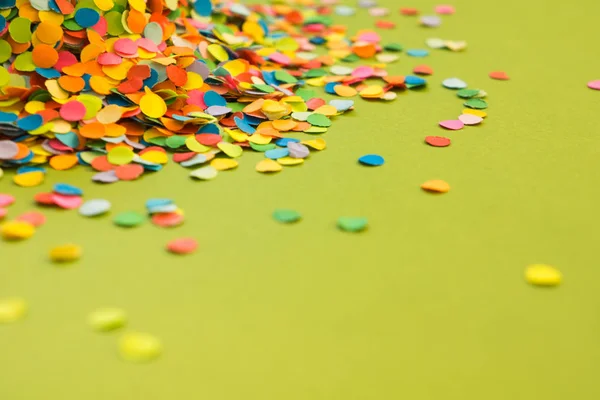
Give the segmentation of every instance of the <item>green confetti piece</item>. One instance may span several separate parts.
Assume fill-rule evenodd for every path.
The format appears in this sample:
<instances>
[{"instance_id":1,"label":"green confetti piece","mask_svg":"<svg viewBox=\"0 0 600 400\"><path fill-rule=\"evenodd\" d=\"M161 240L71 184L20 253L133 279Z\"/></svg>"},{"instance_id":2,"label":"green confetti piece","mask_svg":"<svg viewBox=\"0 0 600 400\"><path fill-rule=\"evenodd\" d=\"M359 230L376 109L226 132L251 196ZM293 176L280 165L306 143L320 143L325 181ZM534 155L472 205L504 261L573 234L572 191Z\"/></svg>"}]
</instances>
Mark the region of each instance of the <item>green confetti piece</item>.
<instances>
[{"instance_id":1,"label":"green confetti piece","mask_svg":"<svg viewBox=\"0 0 600 400\"><path fill-rule=\"evenodd\" d=\"M250 147L254 150L260 152L265 152L272 149L276 148L276 145L272 143L264 144L257 144L250 142Z\"/></svg>"},{"instance_id":2,"label":"green confetti piece","mask_svg":"<svg viewBox=\"0 0 600 400\"><path fill-rule=\"evenodd\" d=\"M358 232L362 231L366 229L368 223L367 218L361 217L340 217L337 222L338 228L344 231L349 232Z\"/></svg>"},{"instance_id":3,"label":"green confetti piece","mask_svg":"<svg viewBox=\"0 0 600 400\"><path fill-rule=\"evenodd\" d=\"M307 122L314 126L323 127L327 127L331 126L331 120L326 116L322 114L314 113L308 117Z\"/></svg>"},{"instance_id":4,"label":"green confetti piece","mask_svg":"<svg viewBox=\"0 0 600 400\"><path fill-rule=\"evenodd\" d=\"M326 70L321 68L315 68L317 69L312 69L310 70L306 73L304 75L305 78L317 78L326 76L328 74Z\"/></svg>"},{"instance_id":5,"label":"green confetti piece","mask_svg":"<svg viewBox=\"0 0 600 400\"><path fill-rule=\"evenodd\" d=\"M27 72L31 72L35 70L35 65L32 59L32 53L28 51L18 55L15 59L14 64L15 69L19 71Z\"/></svg>"},{"instance_id":6,"label":"green confetti piece","mask_svg":"<svg viewBox=\"0 0 600 400\"><path fill-rule=\"evenodd\" d=\"M266 93L272 93L276 90L274 88L268 85L264 84L253 84L254 88Z\"/></svg>"},{"instance_id":7,"label":"green confetti piece","mask_svg":"<svg viewBox=\"0 0 600 400\"><path fill-rule=\"evenodd\" d=\"M169 148L174 149L176 149L184 145L187 139L187 137L186 136L178 135L174 135L169 137L166 139L166 144Z\"/></svg>"},{"instance_id":8,"label":"green confetti piece","mask_svg":"<svg viewBox=\"0 0 600 400\"><path fill-rule=\"evenodd\" d=\"M135 227L141 224L146 220L145 216L137 212L131 211L123 212L115 216L113 220L113 223L118 226L128 228Z\"/></svg>"},{"instance_id":9,"label":"green confetti piece","mask_svg":"<svg viewBox=\"0 0 600 400\"><path fill-rule=\"evenodd\" d=\"M403 50L403 46L397 43L389 43L384 46L384 49L387 51L396 52L400 52Z\"/></svg>"},{"instance_id":10,"label":"green confetti piece","mask_svg":"<svg viewBox=\"0 0 600 400\"><path fill-rule=\"evenodd\" d=\"M291 75L287 72L282 70L277 70L275 73L275 78L279 81L286 83L292 84L297 82L297 79L293 76Z\"/></svg>"},{"instance_id":11,"label":"green confetti piece","mask_svg":"<svg viewBox=\"0 0 600 400\"><path fill-rule=\"evenodd\" d=\"M479 90L477 89L462 89L458 91L457 94L458 97L468 99L476 96L479 94Z\"/></svg>"},{"instance_id":12,"label":"green confetti piece","mask_svg":"<svg viewBox=\"0 0 600 400\"><path fill-rule=\"evenodd\" d=\"M31 41L32 34L31 29L31 22L29 19L18 17L11 21L8 30L11 37L16 43L23 44L27 43Z\"/></svg>"},{"instance_id":13,"label":"green confetti piece","mask_svg":"<svg viewBox=\"0 0 600 400\"><path fill-rule=\"evenodd\" d=\"M107 31L110 35L115 36L119 36L125 32L125 29L122 23L121 12L115 11L110 11L104 15L107 25Z\"/></svg>"},{"instance_id":14,"label":"green confetti piece","mask_svg":"<svg viewBox=\"0 0 600 400\"><path fill-rule=\"evenodd\" d=\"M4 63L5 62L11 57L12 51L10 44L5 40L1 39L0 40L0 63Z\"/></svg>"},{"instance_id":15,"label":"green confetti piece","mask_svg":"<svg viewBox=\"0 0 600 400\"><path fill-rule=\"evenodd\" d=\"M273 218L277 221L282 223L287 224L298 222L301 218L301 214L295 210L285 209L278 209L273 212Z\"/></svg>"},{"instance_id":16,"label":"green confetti piece","mask_svg":"<svg viewBox=\"0 0 600 400\"><path fill-rule=\"evenodd\" d=\"M485 109L489 106L485 100L474 98L468 100L463 104L467 107L475 109Z\"/></svg>"}]
</instances>

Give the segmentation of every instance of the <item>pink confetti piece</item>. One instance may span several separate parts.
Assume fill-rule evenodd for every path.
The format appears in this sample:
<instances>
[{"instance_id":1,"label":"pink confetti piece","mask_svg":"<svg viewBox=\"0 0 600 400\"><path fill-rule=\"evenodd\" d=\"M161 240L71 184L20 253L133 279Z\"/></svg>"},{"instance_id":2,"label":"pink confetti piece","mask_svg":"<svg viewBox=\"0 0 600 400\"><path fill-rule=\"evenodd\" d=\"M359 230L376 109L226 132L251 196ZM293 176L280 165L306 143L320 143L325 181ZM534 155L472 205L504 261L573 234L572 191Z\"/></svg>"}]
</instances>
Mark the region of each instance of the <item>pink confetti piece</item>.
<instances>
[{"instance_id":1,"label":"pink confetti piece","mask_svg":"<svg viewBox=\"0 0 600 400\"><path fill-rule=\"evenodd\" d=\"M464 127L464 123L460 120L446 120L439 122L440 126L446 129L453 130L459 130L463 128Z\"/></svg>"}]
</instances>

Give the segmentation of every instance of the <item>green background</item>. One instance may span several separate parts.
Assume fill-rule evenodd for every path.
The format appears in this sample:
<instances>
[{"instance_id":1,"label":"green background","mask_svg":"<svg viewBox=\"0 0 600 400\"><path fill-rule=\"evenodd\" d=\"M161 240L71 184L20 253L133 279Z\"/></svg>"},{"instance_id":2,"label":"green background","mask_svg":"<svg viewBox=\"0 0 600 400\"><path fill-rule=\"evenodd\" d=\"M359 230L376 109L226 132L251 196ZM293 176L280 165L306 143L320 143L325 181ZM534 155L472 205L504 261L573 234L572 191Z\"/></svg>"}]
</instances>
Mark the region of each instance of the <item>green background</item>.
<instances>
[{"instance_id":1,"label":"green background","mask_svg":"<svg viewBox=\"0 0 600 400\"><path fill-rule=\"evenodd\" d=\"M388 70L403 75L422 62L435 68L426 91L401 93L394 103L358 101L355 112L338 118L325 137L329 147L299 167L290 167L273 177L253 171L258 155L245 154L237 171L222 172L214 182L195 182L176 164L136 182L102 186L90 183L90 171L50 172L43 187L24 189L13 186L10 174L0 181L0 190L18 195L10 216L33 208L32 196L59 181L83 186L87 198L107 198L113 202L113 211L141 210L149 197L171 197L187 212L184 226L170 231L147 225L130 231L114 227L108 218L87 220L72 212L47 210L48 222L31 240L16 244L0 242L0 297L22 296L30 303L30 315L21 322L0 327L0 397L7 400L70 399L301 399L599 399L598 375L600 322L599 271L597 264L600 143L598 124L600 93L585 88L588 80L600 79L597 39L600 1L520 0L491 1L455 0L456 15L445 17L439 30L418 27L414 18L400 16L396 10L405 4L429 13L436 1L413 1L412 5L385 0L398 27L382 33L386 42L396 41L408 48L423 48L426 37L466 40L470 48L462 53L433 50L425 60L405 56ZM154 363L139 365L122 362L117 354L118 333L103 335L91 332L85 321L88 313L101 306L123 307L130 315L129 329L152 333L164 340L165 354ZM424 136L445 134L436 123L460 115L462 101L439 83L453 75L489 92L489 116L483 125L448 134L454 142L450 148L430 148L423 143ZM522 279L525 266L541 262L557 266L565 275L563 286L548 290L531 287ZM50 247L67 242L82 244L85 254L80 263L68 268L55 267L46 259ZM191 257L174 257L163 251L167 240L181 236L197 236L201 249ZM361 235L337 231L335 220L342 215L367 216L371 227ZM297 208L304 220L293 227L276 224L269 215L277 207ZM451 193L439 197L421 192L419 184L430 179L444 179L452 185ZM336 17L353 29L373 27L375 19L362 10L354 17ZM378 168L360 167L355 159L368 152L384 155L387 164ZM486 75L493 70L506 70L511 81L493 81Z\"/></svg>"}]
</instances>

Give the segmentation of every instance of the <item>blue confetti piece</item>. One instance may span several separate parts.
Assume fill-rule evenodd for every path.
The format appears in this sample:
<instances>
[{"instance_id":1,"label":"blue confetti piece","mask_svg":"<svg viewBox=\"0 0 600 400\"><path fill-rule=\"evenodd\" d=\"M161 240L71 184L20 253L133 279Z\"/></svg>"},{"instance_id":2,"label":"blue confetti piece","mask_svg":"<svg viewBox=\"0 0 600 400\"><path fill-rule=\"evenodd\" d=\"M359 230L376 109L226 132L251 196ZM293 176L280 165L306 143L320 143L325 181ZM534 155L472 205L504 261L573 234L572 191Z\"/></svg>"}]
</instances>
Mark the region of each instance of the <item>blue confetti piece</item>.
<instances>
[{"instance_id":1,"label":"blue confetti piece","mask_svg":"<svg viewBox=\"0 0 600 400\"><path fill-rule=\"evenodd\" d=\"M60 142L69 147L74 148L78 147L79 145L79 137L73 132L66 132L68 133L61 134L57 133L55 136Z\"/></svg>"},{"instance_id":2,"label":"blue confetti piece","mask_svg":"<svg viewBox=\"0 0 600 400\"><path fill-rule=\"evenodd\" d=\"M173 200L169 199L153 198L155 199L148 199L146 202L146 207L149 211L158 207L162 207L167 206L174 204Z\"/></svg>"},{"instance_id":3,"label":"blue confetti piece","mask_svg":"<svg viewBox=\"0 0 600 400\"><path fill-rule=\"evenodd\" d=\"M278 83L274 76L274 72L270 71L264 71L263 74L263 80L269 85L277 85Z\"/></svg>"},{"instance_id":4,"label":"blue confetti piece","mask_svg":"<svg viewBox=\"0 0 600 400\"><path fill-rule=\"evenodd\" d=\"M143 81L144 85L150 88L151 88L158 83L159 79L159 75L157 71L151 68L150 73L151 71L151 73L150 77L149 77Z\"/></svg>"},{"instance_id":5,"label":"blue confetti piece","mask_svg":"<svg viewBox=\"0 0 600 400\"><path fill-rule=\"evenodd\" d=\"M406 85L417 86L425 85L426 84L426 80L420 77L410 75L405 77L405 83Z\"/></svg>"},{"instance_id":6,"label":"blue confetti piece","mask_svg":"<svg viewBox=\"0 0 600 400\"><path fill-rule=\"evenodd\" d=\"M291 138L281 138L277 140L276 139L275 143L277 146L282 147L287 147L288 143L297 143L301 141L299 139Z\"/></svg>"},{"instance_id":7,"label":"blue confetti piece","mask_svg":"<svg viewBox=\"0 0 600 400\"><path fill-rule=\"evenodd\" d=\"M36 68L35 71L37 73L43 77L47 79L56 79L60 77L62 75L58 71L52 68Z\"/></svg>"},{"instance_id":8,"label":"blue confetti piece","mask_svg":"<svg viewBox=\"0 0 600 400\"><path fill-rule=\"evenodd\" d=\"M82 196L83 194L83 190L75 186L63 183L58 183L53 186L53 192L64 195L69 196Z\"/></svg>"},{"instance_id":9,"label":"blue confetti piece","mask_svg":"<svg viewBox=\"0 0 600 400\"><path fill-rule=\"evenodd\" d=\"M227 102L221 95L214 91L207 91L205 94L203 99L205 104L210 107L211 106L227 106Z\"/></svg>"},{"instance_id":10,"label":"blue confetti piece","mask_svg":"<svg viewBox=\"0 0 600 400\"><path fill-rule=\"evenodd\" d=\"M16 172L17 175L32 172L41 172L45 174L46 174L46 169L42 167L36 166L24 166L17 169Z\"/></svg>"},{"instance_id":11,"label":"blue confetti piece","mask_svg":"<svg viewBox=\"0 0 600 400\"><path fill-rule=\"evenodd\" d=\"M211 15L213 7L212 5L212 1L210 0L197 0L194 4L194 10L201 16L207 17Z\"/></svg>"},{"instance_id":12,"label":"blue confetti piece","mask_svg":"<svg viewBox=\"0 0 600 400\"><path fill-rule=\"evenodd\" d=\"M100 18L99 14L96 10L89 8L81 8L76 11L74 16L75 22L83 28L88 28L93 26L97 24Z\"/></svg>"},{"instance_id":13,"label":"blue confetti piece","mask_svg":"<svg viewBox=\"0 0 600 400\"><path fill-rule=\"evenodd\" d=\"M367 155L361 156L358 161L362 164L364 165L371 166L380 166L384 164L384 159L382 156L374 154L369 154Z\"/></svg>"},{"instance_id":14,"label":"blue confetti piece","mask_svg":"<svg viewBox=\"0 0 600 400\"><path fill-rule=\"evenodd\" d=\"M22 129L26 131L30 131L34 130L38 128L43 125L43 120L42 116L35 114L33 115L27 116L18 120L17 122L17 126Z\"/></svg>"},{"instance_id":15,"label":"blue confetti piece","mask_svg":"<svg viewBox=\"0 0 600 400\"><path fill-rule=\"evenodd\" d=\"M7 22L5 18L5 17L0 15L0 31L3 31L6 27Z\"/></svg>"},{"instance_id":16,"label":"blue confetti piece","mask_svg":"<svg viewBox=\"0 0 600 400\"><path fill-rule=\"evenodd\" d=\"M19 165L22 164L26 164L30 162L33 158L34 157L34 153L30 151L28 155L25 157L21 159L15 160L9 160L10 163Z\"/></svg>"},{"instance_id":17,"label":"blue confetti piece","mask_svg":"<svg viewBox=\"0 0 600 400\"><path fill-rule=\"evenodd\" d=\"M336 94L335 89L334 91L335 86L339 85L341 83L337 82L330 82L325 85L325 91L329 94Z\"/></svg>"},{"instance_id":18,"label":"blue confetti piece","mask_svg":"<svg viewBox=\"0 0 600 400\"><path fill-rule=\"evenodd\" d=\"M264 119L261 119L257 117L250 115L244 115L244 121L253 126L258 126L260 123L264 122Z\"/></svg>"},{"instance_id":19,"label":"blue confetti piece","mask_svg":"<svg viewBox=\"0 0 600 400\"><path fill-rule=\"evenodd\" d=\"M255 128L254 128L247 123L244 119L238 117L234 117L234 121L236 125L239 129L245 133L249 134L253 134L256 132Z\"/></svg>"},{"instance_id":20,"label":"blue confetti piece","mask_svg":"<svg viewBox=\"0 0 600 400\"><path fill-rule=\"evenodd\" d=\"M334 107L340 112L346 111L353 107L354 105L354 101L352 100L330 100L329 104Z\"/></svg>"},{"instance_id":21,"label":"blue confetti piece","mask_svg":"<svg viewBox=\"0 0 600 400\"><path fill-rule=\"evenodd\" d=\"M220 132L219 127L215 124L208 124L203 126L196 132L199 134L203 133L208 134L220 134Z\"/></svg>"},{"instance_id":22,"label":"blue confetti piece","mask_svg":"<svg viewBox=\"0 0 600 400\"><path fill-rule=\"evenodd\" d=\"M320 37L314 37L309 40L309 41L311 44L320 45L324 44L326 40L324 38Z\"/></svg>"},{"instance_id":23,"label":"blue confetti piece","mask_svg":"<svg viewBox=\"0 0 600 400\"><path fill-rule=\"evenodd\" d=\"M150 171L159 171L164 167L160 164L154 164L150 165L146 164L143 164L144 169Z\"/></svg>"},{"instance_id":24,"label":"blue confetti piece","mask_svg":"<svg viewBox=\"0 0 600 400\"><path fill-rule=\"evenodd\" d=\"M429 51L425 49L409 49L411 50L407 50L406 54L409 56L414 57L418 57L420 58L425 57L429 55Z\"/></svg>"},{"instance_id":25,"label":"blue confetti piece","mask_svg":"<svg viewBox=\"0 0 600 400\"><path fill-rule=\"evenodd\" d=\"M277 159L285 157L289 155L289 150L286 148L278 148L274 149L268 150L264 153L267 158L276 160Z\"/></svg>"},{"instance_id":26,"label":"blue confetti piece","mask_svg":"<svg viewBox=\"0 0 600 400\"><path fill-rule=\"evenodd\" d=\"M91 91L90 81L91 77L91 75L89 74L85 74L81 77L84 81L85 85L84 84L84 89L81 91Z\"/></svg>"},{"instance_id":27,"label":"blue confetti piece","mask_svg":"<svg viewBox=\"0 0 600 400\"><path fill-rule=\"evenodd\" d=\"M0 123L11 123L17 120L18 118L18 116L17 115L13 113L9 113L0 111Z\"/></svg>"},{"instance_id":28,"label":"blue confetti piece","mask_svg":"<svg viewBox=\"0 0 600 400\"><path fill-rule=\"evenodd\" d=\"M49 0L48 5L51 10L59 14L63 14L62 13L55 0Z\"/></svg>"},{"instance_id":29,"label":"blue confetti piece","mask_svg":"<svg viewBox=\"0 0 600 400\"><path fill-rule=\"evenodd\" d=\"M0 0L0 9L8 9L12 8L16 6L16 0Z\"/></svg>"}]
</instances>

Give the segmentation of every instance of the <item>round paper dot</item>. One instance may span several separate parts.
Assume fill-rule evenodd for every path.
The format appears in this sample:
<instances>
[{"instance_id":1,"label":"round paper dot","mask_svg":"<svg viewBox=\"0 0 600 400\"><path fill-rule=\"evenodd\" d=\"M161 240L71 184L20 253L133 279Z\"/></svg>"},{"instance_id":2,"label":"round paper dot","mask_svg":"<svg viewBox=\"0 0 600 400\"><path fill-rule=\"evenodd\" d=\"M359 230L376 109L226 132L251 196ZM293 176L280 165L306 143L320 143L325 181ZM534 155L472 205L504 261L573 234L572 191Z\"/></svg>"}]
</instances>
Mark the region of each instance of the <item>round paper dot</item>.
<instances>
[{"instance_id":1,"label":"round paper dot","mask_svg":"<svg viewBox=\"0 0 600 400\"><path fill-rule=\"evenodd\" d=\"M94 311L88 315L88 323L93 330L101 332L106 332L115 330L125 326L127 320L127 316L124 310L117 308L101 308Z\"/></svg>"},{"instance_id":2,"label":"round paper dot","mask_svg":"<svg viewBox=\"0 0 600 400\"><path fill-rule=\"evenodd\" d=\"M66 244L64 245L56 246L50 250L49 255L50 259L54 262L61 263L70 262L78 260L82 255L82 249L80 246L73 244Z\"/></svg>"},{"instance_id":3,"label":"round paper dot","mask_svg":"<svg viewBox=\"0 0 600 400\"><path fill-rule=\"evenodd\" d=\"M338 228L344 231L349 232L359 232L365 230L367 227L368 222L367 218L361 217L340 217L337 222Z\"/></svg>"},{"instance_id":4,"label":"round paper dot","mask_svg":"<svg viewBox=\"0 0 600 400\"><path fill-rule=\"evenodd\" d=\"M131 332L123 335L119 341L119 352L122 358L128 361L137 362L148 362L158 357L162 352L162 344L160 340L154 336L144 333Z\"/></svg>"},{"instance_id":5,"label":"round paper dot","mask_svg":"<svg viewBox=\"0 0 600 400\"><path fill-rule=\"evenodd\" d=\"M430 145L434 147L446 147L450 145L452 141L448 138L439 136L428 136L425 138L425 142Z\"/></svg>"},{"instance_id":6,"label":"round paper dot","mask_svg":"<svg viewBox=\"0 0 600 400\"><path fill-rule=\"evenodd\" d=\"M34 235L35 231L35 227L30 223L22 221L10 221L4 223L0 228L0 232L3 238L7 240L20 240L27 239Z\"/></svg>"},{"instance_id":7,"label":"round paper dot","mask_svg":"<svg viewBox=\"0 0 600 400\"><path fill-rule=\"evenodd\" d=\"M273 218L277 221L286 224L297 222L301 219L301 214L295 210L285 209L278 209L273 212Z\"/></svg>"},{"instance_id":8,"label":"round paper dot","mask_svg":"<svg viewBox=\"0 0 600 400\"><path fill-rule=\"evenodd\" d=\"M127 212L123 212L116 215L113 220L114 224L118 226L123 227L129 228L138 226L144 222L146 218L142 214L132 211Z\"/></svg>"},{"instance_id":9,"label":"round paper dot","mask_svg":"<svg viewBox=\"0 0 600 400\"><path fill-rule=\"evenodd\" d=\"M422 189L429 192L438 193L447 193L450 189L450 187L448 183L442 180L431 180L424 182L421 186Z\"/></svg>"},{"instance_id":10,"label":"round paper dot","mask_svg":"<svg viewBox=\"0 0 600 400\"><path fill-rule=\"evenodd\" d=\"M366 154L368 155L361 156L358 161L362 164L368 166L380 166L384 164L384 159L382 156L375 154Z\"/></svg>"},{"instance_id":11,"label":"round paper dot","mask_svg":"<svg viewBox=\"0 0 600 400\"><path fill-rule=\"evenodd\" d=\"M194 252L198 249L198 244L196 240L192 238L178 238L172 240L167 243L167 250L172 253L179 254L189 254Z\"/></svg>"},{"instance_id":12,"label":"round paper dot","mask_svg":"<svg viewBox=\"0 0 600 400\"><path fill-rule=\"evenodd\" d=\"M560 284L562 280L562 276L561 272L557 269L551 266L542 264L535 264L527 267L525 271L525 278L530 284L538 286L556 286Z\"/></svg>"}]
</instances>

